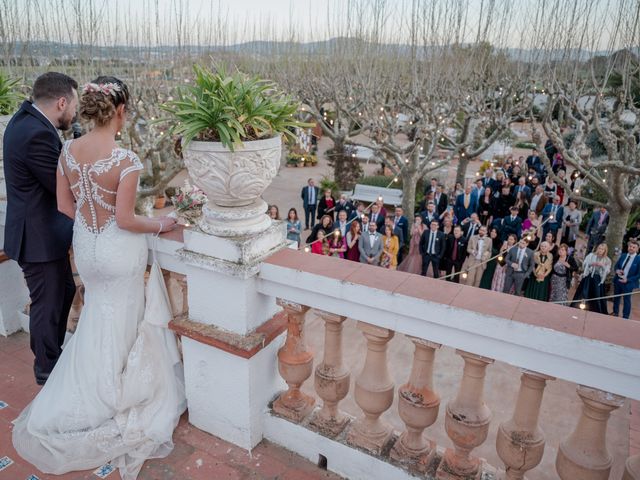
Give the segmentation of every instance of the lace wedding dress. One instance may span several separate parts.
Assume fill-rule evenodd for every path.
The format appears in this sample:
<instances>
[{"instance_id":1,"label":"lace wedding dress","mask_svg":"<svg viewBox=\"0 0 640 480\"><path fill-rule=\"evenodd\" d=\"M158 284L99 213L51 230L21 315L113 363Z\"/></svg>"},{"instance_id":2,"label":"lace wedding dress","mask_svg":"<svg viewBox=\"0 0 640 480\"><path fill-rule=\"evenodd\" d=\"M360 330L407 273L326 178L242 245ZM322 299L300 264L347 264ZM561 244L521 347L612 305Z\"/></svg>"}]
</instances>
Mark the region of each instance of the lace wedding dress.
<instances>
[{"instance_id":1,"label":"lace wedding dress","mask_svg":"<svg viewBox=\"0 0 640 480\"><path fill-rule=\"evenodd\" d=\"M68 343L47 382L33 401L14 422L13 443L18 454L46 473L61 474L69 471L94 469L108 462L119 469L123 480L135 480L145 459L167 456L173 448L172 433L186 407L182 369L174 335L166 328L171 316L166 292L159 267L154 263L147 286L147 300L145 305L144 277L148 252L145 236L119 229L115 221L115 200L118 183L129 173L143 168L134 152L115 148L110 157L90 164L79 163L70 151L71 140L64 144L59 170L68 178L77 202L73 241L76 266L85 287L85 302L76 332Z\"/></svg>"}]
</instances>

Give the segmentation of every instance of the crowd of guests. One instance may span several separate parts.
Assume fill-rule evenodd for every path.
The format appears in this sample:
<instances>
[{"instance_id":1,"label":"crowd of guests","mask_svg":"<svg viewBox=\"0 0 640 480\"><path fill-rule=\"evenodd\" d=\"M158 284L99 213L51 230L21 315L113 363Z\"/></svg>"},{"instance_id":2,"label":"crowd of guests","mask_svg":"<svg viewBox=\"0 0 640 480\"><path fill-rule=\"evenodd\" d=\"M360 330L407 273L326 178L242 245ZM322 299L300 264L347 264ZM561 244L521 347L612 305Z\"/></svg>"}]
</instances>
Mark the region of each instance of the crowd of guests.
<instances>
[{"instance_id":1,"label":"crowd of guests","mask_svg":"<svg viewBox=\"0 0 640 480\"><path fill-rule=\"evenodd\" d=\"M583 214L577 201L573 199L548 175L537 151L533 150L531 156L515 161L509 157L501 168L488 168L471 184L463 187L459 184L449 191L434 177L424 190L424 199L418 207L411 228L401 206L387 212L382 197L370 205L351 201L343 195L336 199L330 190L320 191L311 178L301 191L304 215L304 227L294 207L286 215L287 237L310 252L422 275L430 274L435 278L443 277L449 281L541 300L580 306L585 298L589 310L608 313L606 300L587 300L605 296L605 280L613 267L615 272L613 283L615 294L631 293L637 287L640 277L640 258L637 254L640 222L625 235L625 252L612 267L604 239L610 216L605 208L595 209L584 230L587 242L585 257L575 250ZM567 170L560 155L554 152L552 166L557 175L564 177ZM629 294L622 298L624 318L629 318L631 303ZM570 186L574 191L580 188L581 177L573 175ZM280 219L277 207L271 205L269 213L273 219ZM569 292L574 278L578 284L573 298L569 300ZM613 314L618 316L620 298L614 298Z\"/></svg>"}]
</instances>

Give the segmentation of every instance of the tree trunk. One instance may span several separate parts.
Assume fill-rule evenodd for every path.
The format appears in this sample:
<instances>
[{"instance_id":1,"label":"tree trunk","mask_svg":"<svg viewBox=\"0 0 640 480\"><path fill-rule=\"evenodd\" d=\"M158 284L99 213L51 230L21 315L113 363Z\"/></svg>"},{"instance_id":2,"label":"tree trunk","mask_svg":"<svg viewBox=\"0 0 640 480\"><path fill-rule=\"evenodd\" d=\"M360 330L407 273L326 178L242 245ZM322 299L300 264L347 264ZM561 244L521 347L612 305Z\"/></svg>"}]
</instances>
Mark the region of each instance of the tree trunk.
<instances>
[{"instance_id":1,"label":"tree trunk","mask_svg":"<svg viewBox=\"0 0 640 480\"><path fill-rule=\"evenodd\" d=\"M457 167L456 178L456 182L462 184L460 185L465 186L465 181L466 173L470 160L468 156L459 157L459 162Z\"/></svg>"},{"instance_id":2,"label":"tree trunk","mask_svg":"<svg viewBox=\"0 0 640 480\"><path fill-rule=\"evenodd\" d=\"M626 232L628 222L631 210L628 208L620 206L610 206L609 210L610 218L606 234L606 242L608 247L609 255L612 259L616 258L622 247L623 238Z\"/></svg>"},{"instance_id":3,"label":"tree trunk","mask_svg":"<svg viewBox=\"0 0 640 480\"><path fill-rule=\"evenodd\" d=\"M409 223L412 224L414 215L415 205L416 187L418 179L418 175L417 172L403 172L402 175L403 189L403 197L402 206L404 210L405 216L409 219Z\"/></svg>"},{"instance_id":4,"label":"tree trunk","mask_svg":"<svg viewBox=\"0 0 640 480\"><path fill-rule=\"evenodd\" d=\"M328 158L329 165L333 167L334 173L334 179L341 190L349 190L353 189L358 180L362 175L363 172L360 166L358 158L355 158L346 151L345 145L343 136L333 140L334 146Z\"/></svg>"}]
</instances>

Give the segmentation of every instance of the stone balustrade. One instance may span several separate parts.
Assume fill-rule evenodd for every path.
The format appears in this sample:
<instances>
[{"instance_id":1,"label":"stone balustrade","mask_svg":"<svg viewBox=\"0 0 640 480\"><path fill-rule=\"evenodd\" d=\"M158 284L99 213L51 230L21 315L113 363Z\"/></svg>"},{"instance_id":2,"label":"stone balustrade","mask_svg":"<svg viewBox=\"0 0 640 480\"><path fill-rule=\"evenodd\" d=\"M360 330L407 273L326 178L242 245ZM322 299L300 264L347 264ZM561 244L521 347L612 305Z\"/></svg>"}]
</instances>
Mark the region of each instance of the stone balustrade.
<instances>
[{"instance_id":1,"label":"stone balustrade","mask_svg":"<svg viewBox=\"0 0 640 480\"><path fill-rule=\"evenodd\" d=\"M487 355L483 345L484 339L500 335L486 322L476 344L454 350L464 363L457 392L440 412L440 394L434 390L433 375L437 368L437 352L444 336L431 328L437 321L436 312L425 308L420 309L432 323L424 326L422 335L415 335L409 323L396 322L396 329L389 328L391 322L375 320L403 315L386 292L375 291L368 297L353 295L351 289L377 282L373 266L370 277L360 276L358 270L370 267L347 265L350 282L340 278L341 273L319 265L295 266L291 256L276 259L260 273L264 283L259 287L265 292L274 292L276 271L290 288L277 288L287 294L285 312L293 303L298 312L308 311L321 317L325 325L324 353L316 370L314 389L323 404L293 421L300 427L313 429L345 448L354 447L353 457L364 453L394 466L407 474L442 480L497 478L510 480L523 479L539 465L545 452L546 439L539 421L545 387L556 378L563 378L564 367L550 368L548 362L541 362L543 372L533 371L525 358L513 364L521 369L517 396L504 402L513 404L513 416L498 426L495 447L502 464L492 465L474 455L474 450L486 442L492 419L491 406L484 400L485 378L496 358ZM610 478L612 457L607 448L606 433L611 413L624 405L625 397L619 393L638 398L638 393L625 383L602 382L597 368L583 363L582 368L592 375L590 385L578 385L575 393L583 408L577 415L573 432L567 430L565 440L556 446L556 474L563 480L602 480ZM562 354L574 363L586 351L594 351L606 342L612 356L605 355L607 368L615 375L633 374L637 385L639 372L634 374L612 358L626 355L627 361L638 358L640 342L630 345L622 339L610 344L611 337L587 339L571 331L572 327L555 325L555 329L544 326L548 344L540 348L560 361L561 345L552 345L560 338L573 341L574 350ZM355 321L366 342L361 370L353 372L355 381L351 392L348 379L354 365L345 365L341 331L346 320ZM413 360L407 368L407 382L396 386L390 375L387 354L389 341L397 334L404 334L406 349L413 347ZM430 433L440 414L450 443L437 444ZM297 344L289 335L304 335L303 320L290 314L288 322L297 326L289 329L286 344ZM637 456L628 458L624 479L638 479L640 461ZM340 403L351 394L361 412L353 417L340 409ZM305 375L301 382L311 382L311 351L306 345L298 351L305 356ZM392 413L399 415L405 428L396 431L385 418ZM367 303L383 315L358 315L358 307ZM458 330L466 328L451 311L447 319ZM290 394L290 390L280 394L274 403L273 415L282 415L275 406ZM389 284L398 288L399 272L383 272L390 275ZM568 314L585 314L576 310L550 305L556 317L560 307ZM539 326L522 322L530 334L541 333ZM322 309L315 310L315 299L326 292ZM331 451L327 440L318 441L318 451ZM638 331L637 324L616 323L628 328L627 334ZM411 280L422 284L435 281L412 276ZM368 478L354 470L349 478ZM314 288L306 288L306 276L311 277ZM455 342L442 342L449 347L463 347ZM496 348L497 357L504 361L504 352ZM612 388L610 392L597 387L603 383ZM340 462L340 473L346 474L344 462ZM309 298L309 303L295 303L304 297ZM601 321L617 320L602 316Z\"/></svg>"}]
</instances>

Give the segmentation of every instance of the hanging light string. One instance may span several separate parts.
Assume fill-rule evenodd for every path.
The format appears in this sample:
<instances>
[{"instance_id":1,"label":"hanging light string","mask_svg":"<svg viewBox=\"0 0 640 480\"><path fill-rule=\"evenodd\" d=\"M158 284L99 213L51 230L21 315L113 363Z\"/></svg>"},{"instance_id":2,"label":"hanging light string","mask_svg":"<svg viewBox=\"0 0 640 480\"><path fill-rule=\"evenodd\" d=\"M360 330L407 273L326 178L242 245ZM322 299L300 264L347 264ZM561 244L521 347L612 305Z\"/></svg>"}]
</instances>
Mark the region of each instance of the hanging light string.
<instances>
[{"instance_id":1,"label":"hanging light string","mask_svg":"<svg viewBox=\"0 0 640 480\"><path fill-rule=\"evenodd\" d=\"M452 278L458 275L463 279L467 279L469 271L473 269L487 264L495 259L498 259L498 261L502 261L509 251L515 247L518 247L518 241L516 243L503 252L503 250L496 255L484 261L463 270L444 276L438 278L445 280L449 278ZM546 223L554 218L554 215L550 215L547 219L542 222L536 229L537 230L543 227ZM526 236L527 240L532 241L532 232L529 232ZM534 253L538 249L540 245L539 244ZM487 235L486 239L491 240Z\"/></svg>"},{"instance_id":2,"label":"hanging light string","mask_svg":"<svg viewBox=\"0 0 640 480\"><path fill-rule=\"evenodd\" d=\"M580 302L579 307L580 309L585 310L587 306L587 302L617 298L621 297L634 295L640 293L640 290L633 290L635 291L625 293L608 295L604 296L583 299L562 301L558 301L548 302L548 303L565 305L568 306L574 303Z\"/></svg>"}]
</instances>

